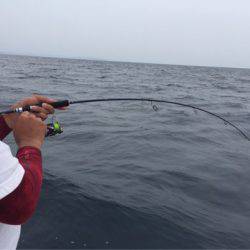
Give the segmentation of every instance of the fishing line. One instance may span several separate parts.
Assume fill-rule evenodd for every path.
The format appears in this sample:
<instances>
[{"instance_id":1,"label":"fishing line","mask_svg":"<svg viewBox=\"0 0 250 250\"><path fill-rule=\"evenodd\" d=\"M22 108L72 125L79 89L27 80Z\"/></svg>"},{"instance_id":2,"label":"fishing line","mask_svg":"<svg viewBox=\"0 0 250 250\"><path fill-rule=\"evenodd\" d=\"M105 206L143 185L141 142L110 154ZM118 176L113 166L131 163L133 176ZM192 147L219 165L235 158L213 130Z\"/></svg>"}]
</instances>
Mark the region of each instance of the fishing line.
<instances>
[{"instance_id":1,"label":"fishing line","mask_svg":"<svg viewBox=\"0 0 250 250\"><path fill-rule=\"evenodd\" d=\"M191 105L179 102L163 100L151 98L101 98L99 99L90 99L71 101L67 100L63 100L52 103L50 103L54 108L58 108L65 107L70 105L79 104L93 103L100 102L104 102L131 101L150 102L154 110L157 111L158 109L157 105L152 105L152 103L160 103L171 104L189 108L203 112L215 117L223 121L225 125L229 125L238 131L246 140L250 141L250 139L239 127L235 125L231 122L219 115L210 111ZM13 110L9 110L1 112L0 111L0 115L14 113L20 113L26 111L32 111L32 106L24 106L26 107L21 107ZM42 102L35 105L38 106L42 106Z\"/></svg>"},{"instance_id":2,"label":"fishing line","mask_svg":"<svg viewBox=\"0 0 250 250\"><path fill-rule=\"evenodd\" d=\"M250 140L250 138L238 127L231 122L219 115L201 108L191 105L178 102L163 100L148 98L106 98L102 99L94 99L84 100L74 101L70 101L69 104L79 104L84 103L103 102L122 101L142 101L160 103L164 103L176 105L190 108L204 112L221 120L226 124L230 125L232 127L238 131L245 139ZM157 109L157 107L153 109Z\"/></svg>"}]
</instances>

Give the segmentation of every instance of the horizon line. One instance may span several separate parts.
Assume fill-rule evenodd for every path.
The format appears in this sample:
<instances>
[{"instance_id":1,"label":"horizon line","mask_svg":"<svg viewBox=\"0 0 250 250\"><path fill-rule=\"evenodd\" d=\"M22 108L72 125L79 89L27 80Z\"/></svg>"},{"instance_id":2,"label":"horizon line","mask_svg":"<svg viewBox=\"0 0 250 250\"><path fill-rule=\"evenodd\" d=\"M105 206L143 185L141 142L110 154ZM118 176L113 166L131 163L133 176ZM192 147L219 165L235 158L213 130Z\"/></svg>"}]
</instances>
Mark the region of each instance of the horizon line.
<instances>
[{"instance_id":1,"label":"horizon line","mask_svg":"<svg viewBox=\"0 0 250 250\"><path fill-rule=\"evenodd\" d=\"M58 59L80 60L91 61L107 62L120 63L142 64L157 65L175 66L190 67L197 67L214 68L233 69L242 69L249 70L250 68L246 67L219 66L199 65L194 65L190 64L190 65L181 64L161 63L150 62L130 61L125 61L113 60L96 58L92 58L72 57L56 56L52 56L46 55L48 56L33 54L17 53L19 54L8 52L4 52L0 51L0 55L27 57L37 57L41 58Z\"/></svg>"}]
</instances>

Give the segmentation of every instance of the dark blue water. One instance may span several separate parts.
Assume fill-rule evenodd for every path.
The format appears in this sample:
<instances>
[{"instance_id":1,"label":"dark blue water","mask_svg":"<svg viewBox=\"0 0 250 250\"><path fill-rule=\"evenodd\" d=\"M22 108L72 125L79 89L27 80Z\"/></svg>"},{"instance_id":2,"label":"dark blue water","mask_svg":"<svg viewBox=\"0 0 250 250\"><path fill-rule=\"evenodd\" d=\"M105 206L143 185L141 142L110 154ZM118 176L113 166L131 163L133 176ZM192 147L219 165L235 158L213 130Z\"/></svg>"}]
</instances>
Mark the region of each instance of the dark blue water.
<instances>
[{"instance_id":1,"label":"dark blue water","mask_svg":"<svg viewBox=\"0 0 250 250\"><path fill-rule=\"evenodd\" d=\"M64 134L47 140L43 148L44 168L44 181L40 201L36 212L32 219L23 227L19 248L250 248L250 144L233 129L217 119L206 114L177 106L160 104L156 113L150 103L133 102L99 103L72 106L65 112L58 112L57 117L64 125ZM21 98L37 93L60 99L76 100L90 98L117 97L151 97L187 103L216 112L239 126L250 136L250 70L179 66L121 63L11 56L1 55L0 62L1 109ZM8 138L14 153L16 149L13 143L13 138Z\"/></svg>"}]
</instances>

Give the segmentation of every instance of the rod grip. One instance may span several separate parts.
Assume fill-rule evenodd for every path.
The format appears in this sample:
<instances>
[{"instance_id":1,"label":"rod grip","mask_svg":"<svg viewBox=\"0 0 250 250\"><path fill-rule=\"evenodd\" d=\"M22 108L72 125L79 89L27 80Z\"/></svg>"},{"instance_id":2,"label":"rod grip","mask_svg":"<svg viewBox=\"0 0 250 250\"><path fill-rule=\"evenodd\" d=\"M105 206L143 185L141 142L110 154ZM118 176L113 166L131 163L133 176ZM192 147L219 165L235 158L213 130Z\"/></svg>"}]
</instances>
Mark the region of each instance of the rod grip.
<instances>
[{"instance_id":1,"label":"rod grip","mask_svg":"<svg viewBox=\"0 0 250 250\"><path fill-rule=\"evenodd\" d=\"M51 103L48 104L52 106L55 108L60 108L69 106L70 103L69 100L61 100ZM40 103L36 104L36 106L42 107L43 102L38 102Z\"/></svg>"},{"instance_id":2,"label":"rod grip","mask_svg":"<svg viewBox=\"0 0 250 250\"><path fill-rule=\"evenodd\" d=\"M69 100L60 100L52 103L48 103L55 108L60 108L69 106L70 103ZM27 111L31 111L31 107L33 107L28 105L23 107L21 112ZM42 107L43 102L40 102L36 104L34 105L36 106ZM16 111L17 113L19 112L17 111Z\"/></svg>"},{"instance_id":3,"label":"rod grip","mask_svg":"<svg viewBox=\"0 0 250 250\"><path fill-rule=\"evenodd\" d=\"M59 100L59 101L52 103L49 104L55 108L60 108L69 106L70 103L69 100Z\"/></svg>"}]
</instances>

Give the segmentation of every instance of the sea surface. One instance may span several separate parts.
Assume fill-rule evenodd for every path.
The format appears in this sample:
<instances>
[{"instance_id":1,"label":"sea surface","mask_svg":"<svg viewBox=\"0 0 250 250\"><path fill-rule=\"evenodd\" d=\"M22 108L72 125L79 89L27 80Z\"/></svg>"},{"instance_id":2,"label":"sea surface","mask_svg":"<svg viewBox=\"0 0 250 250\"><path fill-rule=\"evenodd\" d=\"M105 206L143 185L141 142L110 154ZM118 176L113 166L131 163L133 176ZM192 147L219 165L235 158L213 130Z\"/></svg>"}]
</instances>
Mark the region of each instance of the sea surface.
<instances>
[{"instance_id":1,"label":"sea surface","mask_svg":"<svg viewBox=\"0 0 250 250\"><path fill-rule=\"evenodd\" d=\"M68 111L58 111L54 119L58 119L64 127L64 133L47 139L43 147L44 179L40 200L34 216L22 228L19 248L52 248L63 249L96 248L108 249L121 248L179 249L230 248L250 248L250 143L233 128L214 117L192 109L169 104L161 104L146 102L111 102L69 106ZM250 137L250 70L164 65L141 64L29 57L0 55L0 85L1 111L18 100L36 93L59 99L79 100L92 98L139 97L147 97L180 102L203 108L220 115L237 125ZM7 140L15 155L16 149L11 135Z\"/></svg>"}]
</instances>

